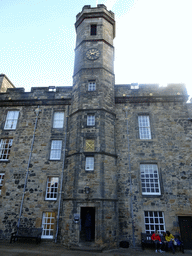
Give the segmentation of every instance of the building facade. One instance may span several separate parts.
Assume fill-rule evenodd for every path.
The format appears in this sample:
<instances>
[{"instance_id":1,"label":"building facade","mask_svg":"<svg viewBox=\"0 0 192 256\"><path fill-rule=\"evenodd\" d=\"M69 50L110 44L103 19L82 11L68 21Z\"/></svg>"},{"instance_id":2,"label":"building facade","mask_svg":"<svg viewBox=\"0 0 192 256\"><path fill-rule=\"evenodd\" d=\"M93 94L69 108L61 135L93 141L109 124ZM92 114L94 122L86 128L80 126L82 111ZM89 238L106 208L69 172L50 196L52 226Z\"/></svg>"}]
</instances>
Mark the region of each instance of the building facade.
<instances>
[{"instance_id":1,"label":"building facade","mask_svg":"<svg viewBox=\"0 0 192 256\"><path fill-rule=\"evenodd\" d=\"M157 229L161 232L168 230L175 234L181 234L187 248L192 248L192 195L191 191L192 187L192 104L187 102L188 96L185 86L180 84L171 84L166 87L160 87L156 85L115 85L114 66L114 51L113 40L115 36L115 21L113 12L107 10L103 4L96 7L85 6L77 16L75 25L77 36L76 41L73 86L65 87L33 87L30 92L25 92L23 88L17 88L8 84L3 86L0 95L0 219L0 239L9 239L11 234L18 226L27 227L43 227L42 238L57 241L67 247L84 245L88 239L88 245L104 248L111 248L119 246L119 241L129 241L131 245L136 246L140 244L141 231L151 233Z\"/></svg>"}]
</instances>

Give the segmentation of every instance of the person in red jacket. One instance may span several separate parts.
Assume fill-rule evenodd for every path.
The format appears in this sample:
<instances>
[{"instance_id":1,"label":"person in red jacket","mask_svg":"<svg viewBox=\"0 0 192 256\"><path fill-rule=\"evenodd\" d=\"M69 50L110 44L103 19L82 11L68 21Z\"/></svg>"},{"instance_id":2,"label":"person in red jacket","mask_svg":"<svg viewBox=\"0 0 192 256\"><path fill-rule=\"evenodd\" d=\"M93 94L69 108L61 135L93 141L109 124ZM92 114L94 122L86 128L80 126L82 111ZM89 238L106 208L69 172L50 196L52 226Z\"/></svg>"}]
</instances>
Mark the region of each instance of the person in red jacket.
<instances>
[{"instance_id":1,"label":"person in red jacket","mask_svg":"<svg viewBox=\"0 0 192 256\"><path fill-rule=\"evenodd\" d=\"M164 252L161 250L162 244L161 239L159 235L157 229L154 234L151 236L151 241L152 239L155 244L155 250L156 248L155 252L157 253L159 250L160 253ZM157 249L159 245L159 249L158 251Z\"/></svg>"}]
</instances>

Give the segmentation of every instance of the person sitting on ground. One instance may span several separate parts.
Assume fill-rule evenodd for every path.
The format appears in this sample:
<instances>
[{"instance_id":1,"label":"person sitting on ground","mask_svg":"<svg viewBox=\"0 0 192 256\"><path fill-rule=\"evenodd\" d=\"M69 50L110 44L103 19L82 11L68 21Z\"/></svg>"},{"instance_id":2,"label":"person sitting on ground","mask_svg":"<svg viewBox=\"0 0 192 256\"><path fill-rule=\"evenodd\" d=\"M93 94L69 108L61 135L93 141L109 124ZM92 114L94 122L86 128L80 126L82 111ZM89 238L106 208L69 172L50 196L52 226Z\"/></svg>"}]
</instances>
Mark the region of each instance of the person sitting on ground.
<instances>
[{"instance_id":1,"label":"person sitting on ground","mask_svg":"<svg viewBox=\"0 0 192 256\"><path fill-rule=\"evenodd\" d=\"M155 252L157 253L159 250L160 253L164 252L161 250L162 244L161 239L159 235L157 229L154 234L151 236L151 241L152 239L155 244ZM159 249L158 251L157 249L159 245Z\"/></svg>"},{"instance_id":2,"label":"person sitting on ground","mask_svg":"<svg viewBox=\"0 0 192 256\"><path fill-rule=\"evenodd\" d=\"M168 248L171 248L173 253L174 254L175 254L174 243L173 245L174 240L174 236L168 231L166 231L166 234L165 239L168 244Z\"/></svg>"}]
</instances>

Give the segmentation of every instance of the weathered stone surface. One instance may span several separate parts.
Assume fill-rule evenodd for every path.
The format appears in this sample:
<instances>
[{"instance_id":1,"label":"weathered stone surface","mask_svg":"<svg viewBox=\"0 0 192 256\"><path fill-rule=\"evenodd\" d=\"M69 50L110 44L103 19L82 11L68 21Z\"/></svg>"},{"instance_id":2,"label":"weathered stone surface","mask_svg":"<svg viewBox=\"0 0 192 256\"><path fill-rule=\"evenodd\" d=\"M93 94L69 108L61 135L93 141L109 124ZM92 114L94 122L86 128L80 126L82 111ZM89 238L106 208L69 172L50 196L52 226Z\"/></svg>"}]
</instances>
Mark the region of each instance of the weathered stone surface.
<instances>
[{"instance_id":1,"label":"weathered stone surface","mask_svg":"<svg viewBox=\"0 0 192 256\"><path fill-rule=\"evenodd\" d=\"M85 209L91 209L94 219L93 225L95 246L109 247L118 246L119 241L128 240L132 244L140 245L140 233L145 231L144 211L155 211L164 213L165 228L173 233L181 232L178 222L178 216L192 216L192 176L191 172L192 162L192 126L191 117L192 103L187 103L187 93L184 85L169 85L164 88L154 85L139 85L139 89L133 89L132 85L115 85L113 65L114 53L113 47L114 29L114 16L112 12L108 12L102 4L96 8L85 8L77 17L76 27L77 31L77 39L74 74L73 87L56 87L54 92L49 87L41 88L32 88L30 92L25 93L22 88L16 88L8 89L6 93L0 93L0 139L8 138L13 140L9 161L0 161L0 172L5 174L0 197L0 237L8 240L12 231L16 228L22 204L21 225L28 227L41 227L43 213L48 212L54 213L55 218L53 234L55 238L58 223L58 240L67 247L85 241L81 229L83 225ZM161 191L160 195L143 195L140 174L140 164L157 164ZM58 193L62 189L56 200L45 200L47 177L59 177ZM151 139L139 139L138 115L148 115L150 120ZM16 130L4 130L7 112L11 110L19 110L19 115ZM51 140L62 140L61 160L50 160ZM64 127L57 129L53 128L54 111L65 112ZM94 61L88 60L85 56L86 51L91 48L98 48L102 56ZM85 171L86 157L94 157L94 171ZM98 33L94 39L90 35L90 25L97 23ZM95 125L91 126L87 125L87 118L90 114L95 116ZM93 80L96 84L96 91L88 91L88 83ZM91 140L93 146L91 151L86 149L86 140ZM75 223L73 214L79 214L81 222ZM40 111L37 118L38 105ZM21 198L24 194L23 206ZM60 206L59 216L56 215ZM33 137L34 143L31 151ZM85 189L90 189L88 194Z\"/></svg>"}]
</instances>

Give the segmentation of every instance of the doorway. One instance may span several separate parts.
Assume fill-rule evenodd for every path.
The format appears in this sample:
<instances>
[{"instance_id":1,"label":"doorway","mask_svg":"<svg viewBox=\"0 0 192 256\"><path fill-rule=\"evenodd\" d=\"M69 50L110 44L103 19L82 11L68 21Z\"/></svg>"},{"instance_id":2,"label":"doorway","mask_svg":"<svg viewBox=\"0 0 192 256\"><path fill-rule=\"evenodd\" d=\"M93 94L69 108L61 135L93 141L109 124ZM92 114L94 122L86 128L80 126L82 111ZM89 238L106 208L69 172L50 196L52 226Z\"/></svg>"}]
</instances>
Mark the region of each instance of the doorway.
<instances>
[{"instance_id":1,"label":"doorway","mask_svg":"<svg viewBox=\"0 0 192 256\"><path fill-rule=\"evenodd\" d=\"M91 242L95 241L95 207L81 207L81 224L80 237L80 241L83 242Z\"/></svg>"},{"instance_id":2,"label":"doorway","mask_svg":"<svg viewBox=\"0 0 192 256\"><path fill-rule=\"evenodd\" d=\"M184 248L187 249L192 249L192 217L188 216L180 216L178 217L179 219L179 227L180 225L181 238L184 244Z\"/></svg>"}]
</instances>

